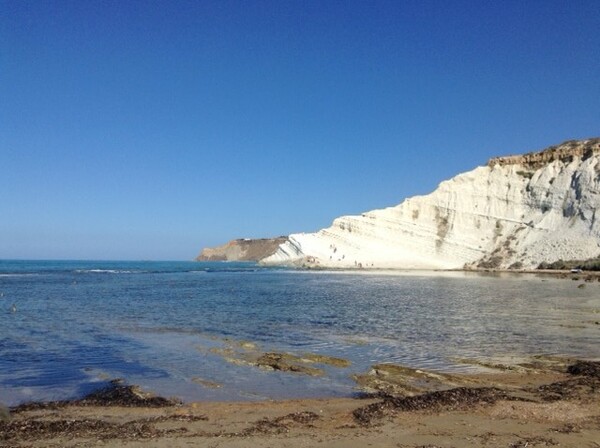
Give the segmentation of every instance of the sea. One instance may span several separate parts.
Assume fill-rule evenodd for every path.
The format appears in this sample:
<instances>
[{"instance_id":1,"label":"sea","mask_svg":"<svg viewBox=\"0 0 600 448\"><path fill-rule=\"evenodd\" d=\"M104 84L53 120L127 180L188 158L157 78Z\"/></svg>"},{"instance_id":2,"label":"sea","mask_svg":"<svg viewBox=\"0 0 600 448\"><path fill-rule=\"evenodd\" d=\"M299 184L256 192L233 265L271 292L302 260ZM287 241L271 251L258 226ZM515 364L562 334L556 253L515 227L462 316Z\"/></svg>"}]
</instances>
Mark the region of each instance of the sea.
<instances>
[{"instance_id":1,"label":"sea","mask_svg":"<svg viewBox=\"0 0 600 448\"><path fill-rule=\"evenodd\" d=\"M367 372L376 363L391 363L446 372L475 372L484 369L478 361L517 362L533 355L554 355L593 359L600 358L600 284L534 275L409 271L313 271L266 267L251 263L201 262L42 261L0 260L0 402L9 406L31 401L65 400L81 397L117 378L159 395L189 401L230 401L353 396L358 392L352 375ZM348 359L350 366L316 365L325 372L320 377L260 368L248 361L246 351L287 353L300 357L312 354Z\"/></svg>"}]
</instances>

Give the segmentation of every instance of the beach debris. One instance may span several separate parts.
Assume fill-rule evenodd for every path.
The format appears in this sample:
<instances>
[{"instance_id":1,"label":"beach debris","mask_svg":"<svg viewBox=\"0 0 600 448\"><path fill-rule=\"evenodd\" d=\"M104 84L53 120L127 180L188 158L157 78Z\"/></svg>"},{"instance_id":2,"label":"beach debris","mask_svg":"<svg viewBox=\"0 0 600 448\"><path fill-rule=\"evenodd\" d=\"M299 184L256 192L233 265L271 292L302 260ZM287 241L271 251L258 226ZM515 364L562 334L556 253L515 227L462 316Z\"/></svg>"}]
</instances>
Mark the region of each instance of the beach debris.
<instances>
[{"instance_id":1,"label":"beach debris","mask_svg":"<svg viewBox=\"0 0 600 448\"><path fill-rule=\"evenodd\" d=\"M552 429L556 432L565 434L576 433L580 433L582 429L580 425L573 423L565 423L557 427Z\"/></svg>"},{"instance_id":2,"label":"beach debris","mask_svg":"<svg viewBox=\"0 0 600 448\"><path fill-rule=\"evenodd\" d=\"M526 391L531 392L543 401L550 402L562 400L567 400L578 399L582 397L589 397L600 392L600 361L588 361L578 360L566 368L566 372L572 377L566 380L542 385L535 388L531 388Z\"/></svg>"},{"instance_id":3,"label":"beach debris","mask_svg":"<svg viewBox=\"0 0 600 448\"><path fill-rule=\"evenodd\" d=\"M140 387L133 385L123 385L121 380L113 380L110 385L89 394L81 400L75 402L75 404L82 405L105 406L145 407L162 407L171 406L180 403L178 401L153 395L152 393L142 391Z\"/></svg>"},{"instance_id":4,"label":"beach debris","mask_svg":"<svg viewBox=\"0 0 600 448\"><path fill-rule=\"evenodd\" d=\"M155 424L168 423L208 421L207 415L184 412L179 408L175 412L122 422L108 421L101 418L54 418L48 419L44 416L36 416L24 419L18 419L8 422L0 421L0 444L4 441L33 440L41 441L45 439L66 437L70 439L77 438L90 438L100 440L118 439L123 440L155 439L159 437L170 436L180 434L186 435L189 430L184 426L165 428L161 426L155 426Z\"/></svg>"},{"instance_id":5,"label":"beach debris","mask_svg":"<svg viewBox=\"0 0 600 448\"><path fill-rule=\"evenodd\" d=\"M314 427L313 423L321 418L318 414L310 411L305 411L301 412L296 412L272 419L265 418L258 421L252 426L244 430L241 435L265 434L272 433L278 434L280 433L289 432L292 426L296 426L300 425L310 427Z\"/></svg>"},{"instance_id":6,"label":"beach debris","mask_svg":"<svg viewBox=\"0 0 600 448\"><path fill-rule=\"evenodd\" d=\"M101 420L85 418L81 419L57 419L53 420L31 419L23 421L0 422L0 440L41 440L67 436L71 438L80 437L90 437L106 439L142 439L153 438L175 432L185 432L185 429L175 430L159 430L144 421L133 421L121 424Z\"/></svg>"},{"instance_id":7,"label":"beach debris","mask_svg":"<svg viewBox=\"0 0 600 448\"><path fill-rule=\"evenodd\" d=\"M567 368L567 373L573 375L577 375L600 378L600 361L582 361L580 360L575 363Z\"/></svg>"},{"instance_id":8,"label":"beach debris","mask_svg":"<svg viewBox=\"0 0 600 448\"><path fill-rule=\"evenodd\" d=\"M596 378L584 376L543 385L527 390L540 400L544 402L554 402L558 401L579 399L583 396L590 396L600 391L600 381Z\"/></svg>"},{"instance_id":9,"label":"beach debris","mask_svg":"<svg viewBox=\"0 0 600 448\"><path fill-rule=\"evenodd\" d=\"M540 436L532 437L524 437L514 434L520 438L516 441L509 444L507 448L525 448L541 446L552 446L559 445L558 441L552 438L544 437Z\"/></svg>"},{"instance_id":10,"label":"beach debris","mask_svg":"<svg viewBox=\"0 0 600 448\"><path fill-rule=\"evenodd\" d=\"M134 440L153 439L178 435L186 436L191 431L185 426L181 426L167 429L162 425L158 426L155 424L168 423L205 421L209 419L204 415L186 413L182 414L176 412L165 415L156 416L123 422L114 422L101 419L81 418L53 418L49 420L44 417L36 417L7 422L0 421L0 441L41 440L64 437L72 438L91 438L99 440ZM301 411L274 418L265 418L261 419L242 431L229 433L221 432L203 434L210 437L246 437L254 435L271 435L289 432L293 427L314 427L313 423L321 418L318 414L308 411Z\"/></svg>"},{"instance_id":11,"label":"beach debris","mask_svg":"<svg viewBox=\"0 0 600 448\"><path fill-rule=\"evenodd\" d=\"M148 407L153 408L174 406L180 404L179 400L164 398L142 390L139 386L124 384L123 380L119 379L115 379L110 382L108 386L95 390L81 399L45 402L31 402L22 404L12 409L12 413L17 413L40 409L56 409L72 405L81 406L95 406Z\"/></svg>"},{"instance_id":12,"label":"beach debris","mask_svg":"<svg viewBox=\"0 0 600 448\"><path fill-rule=\"evenodd\" d=\"M390 397L383 400L357 409L353 412L353 416L356 422L364 426L370 425L391 413L400 412L432 410L438 411L445 410L455 410L468 408L477 405L488 404L492 404L501 399L507 399L506 393L500 389L488 387L474 388L460 387L448 390L431 392L417 396L405 397Z\"/></svg>"}]
</instances>

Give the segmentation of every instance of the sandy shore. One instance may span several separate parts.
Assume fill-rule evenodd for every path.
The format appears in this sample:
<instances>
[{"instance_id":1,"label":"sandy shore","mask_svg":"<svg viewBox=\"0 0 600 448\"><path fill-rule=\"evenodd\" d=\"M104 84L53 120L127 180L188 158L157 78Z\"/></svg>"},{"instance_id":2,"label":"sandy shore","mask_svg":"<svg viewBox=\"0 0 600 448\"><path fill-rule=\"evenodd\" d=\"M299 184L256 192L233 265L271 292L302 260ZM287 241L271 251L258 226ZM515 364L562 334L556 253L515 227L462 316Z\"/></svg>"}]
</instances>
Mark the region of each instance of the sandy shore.
<instances>
[{"instance_id":1,"label":"sandy shore","mask_svg":"<svg viewBox=\"0 0 600 448\"><path fill-rule=\"evenodd\" d=\"M472 268L468 269L446 270L449 271L462 272L485 273L510 274L532 274L540 276L546 276L558 278L579 280L586 281L600 281L600 271L587 271L573 272L570 270L546 269L495 269Z\"/></svg>"},{"instance_id":2,"label":"sandy shore","mask_svg":"<svg viewBox=\"0 0 600 448\"><path fill-rule=\"evenodd\" d=\"M600 362L570 361L564 364L555 361L507 368L492 374L440 376L435 373L408 369L399 366L370 373L379 389L368 398L271 401L267 402L179 404L142 393L134 387L117 383L83 399L69 402L39 403L15 407L0 423L0 446L7 447L221 447L429 447L600 447ZM431 389L414 393L395 393L383 392L390 383L384 384L389 379L406 387L417 379Z\"/></svg>"}]
</instances>

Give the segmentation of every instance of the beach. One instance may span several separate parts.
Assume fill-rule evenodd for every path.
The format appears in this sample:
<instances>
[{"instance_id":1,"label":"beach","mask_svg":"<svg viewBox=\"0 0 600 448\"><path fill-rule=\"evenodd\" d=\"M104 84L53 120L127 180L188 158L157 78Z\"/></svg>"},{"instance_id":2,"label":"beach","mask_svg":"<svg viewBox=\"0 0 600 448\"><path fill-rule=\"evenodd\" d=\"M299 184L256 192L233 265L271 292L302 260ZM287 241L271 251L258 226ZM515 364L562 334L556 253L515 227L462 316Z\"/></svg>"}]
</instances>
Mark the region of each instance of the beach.
<instances>
[{"instance_id":1,"label":"beach","mask_svg":"<svg viewBox=\"0 0 600 448\"><path fill-rule=\"evenodd\" d=\"M550 446L598 448L600 439L600 362L539 359L525 365L509 367L492 374L453 375L453 381L463 381L458 387L419 393L411 396L375 394L361 398L310 399L254 402L197 402L182 404L144 394L134 387L118 384L81 400L20 405L12 409L10 417L0 423L0 446L15 447L180 447L195 446L218 447L303 447L312 446L335 447L539 447ZM438 388L433 380L431 388Z\"/></svg>"},{"instance_id":2,"label":"beach","mask_svg":"<svg viewBox=\"0 0 600 448\"><path fill-rule=\"evenodd\" d=\"M600 10L598 1L559 2L325 1L68 1L3 0L0 16L0 150L3 217L0 223L0 448L156 447L257 448L277 447L514 448L549 447L600 448L600 137L598 133Z\"/></svg>"},{"instance_id":3,"label":"beach","mask_svg":"<svg viewBox=\"0 0 600 448\"><path fill-rule=\"evenodd\" d=\"M0 313L1 326L9 330L0 339L0 446L13 447L175 447L192 446L223 447L319 446L330 447L521 447L544 446L597 447L600 439L599 319L598 282L564 280L545 275L474 272L314 272L265 268L251 264L92 262L11 262L5 267L2 282L4 313Z\"/></svg>"}]
</instances>

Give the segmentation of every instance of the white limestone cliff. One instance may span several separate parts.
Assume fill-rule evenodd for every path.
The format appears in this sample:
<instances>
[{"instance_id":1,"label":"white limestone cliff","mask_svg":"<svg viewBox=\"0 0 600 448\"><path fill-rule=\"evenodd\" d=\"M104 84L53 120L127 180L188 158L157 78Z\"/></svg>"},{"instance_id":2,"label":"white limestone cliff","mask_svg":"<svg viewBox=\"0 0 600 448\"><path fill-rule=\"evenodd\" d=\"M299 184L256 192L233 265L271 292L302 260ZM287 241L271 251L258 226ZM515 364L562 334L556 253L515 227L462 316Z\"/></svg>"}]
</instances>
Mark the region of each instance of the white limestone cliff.
<instances>
[{"instance_id":1,"label":"white limestone cliff","mask_svg":"<svg viewBox=\"0 0 600 448\"><path fill-rule=\"evenodd\" d=\"M398 268L415 269L479 267L490 268L533 268L544 262L598 257L600 253L600 225L597 214L600 203L600 138L564 143L537 153L491 159L487 164L443 182L429 195L412 197L394 207L366 212L359 216L346 216L335 219L331 227L312 233L293 234L270 256L261 261L266 264L284 264L344 268Z\"/></svg>"}]
</instances>

